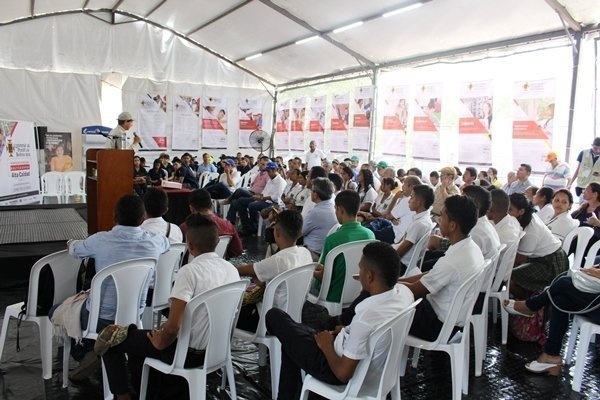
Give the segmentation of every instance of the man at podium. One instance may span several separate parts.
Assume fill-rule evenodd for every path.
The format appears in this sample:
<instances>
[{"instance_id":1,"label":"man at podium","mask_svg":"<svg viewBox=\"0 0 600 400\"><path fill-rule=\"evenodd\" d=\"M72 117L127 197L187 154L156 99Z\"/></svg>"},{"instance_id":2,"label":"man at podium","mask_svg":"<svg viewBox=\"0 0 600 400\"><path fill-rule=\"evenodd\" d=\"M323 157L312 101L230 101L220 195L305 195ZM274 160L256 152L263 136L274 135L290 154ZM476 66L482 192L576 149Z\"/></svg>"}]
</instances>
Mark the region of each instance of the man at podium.
<instances>
[{"instance_id":1,"label":"man at podium","mask_svg":"<svg viewBox=\"0 0 600 400\"><path fill-rule=\"evenodd\" d=\"M133 125L133 121L132 115L128 112L121 112L118 117L118 126L112 129L106 141L106 148L117 149L130 149L137 151L142 147L140 137L134 134L130 134L129 132ZM120 142L123 137L125 140L125 145L120 147Z\"/></svg>"}]
</instances>

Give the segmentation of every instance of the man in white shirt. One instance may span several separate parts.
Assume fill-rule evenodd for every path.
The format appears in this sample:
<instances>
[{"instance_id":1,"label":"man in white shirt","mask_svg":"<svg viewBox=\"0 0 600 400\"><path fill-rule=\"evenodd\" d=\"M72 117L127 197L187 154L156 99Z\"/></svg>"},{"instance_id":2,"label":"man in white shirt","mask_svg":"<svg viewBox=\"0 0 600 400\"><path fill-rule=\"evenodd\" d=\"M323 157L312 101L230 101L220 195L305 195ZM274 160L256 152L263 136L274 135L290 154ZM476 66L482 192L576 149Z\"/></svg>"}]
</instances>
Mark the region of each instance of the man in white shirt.
<instances>
[{"instance_id":1,"label":"man in white shirt","mask_svg":"<svg viewBox=\"0 0 600 400\"><path fill-rule=\"evenodd\" d=\"M314 166L316 167L311 168L307 178L306 188L310 191L312 191L312 180L320 177L326 179L327 175L323 167L319 166ZM302 214L303 218L307 217L309 212L315 207L315 203L311 200L311 196L307 196L305 200L302 210Z\"/></svg>"},{"instance_id":2,"label":"man in white shirt","mask_svg":"<svg viewBox=\"0 0 600 400\"><path fill-rule=\"evenodd\" d=\"M450 240L450 246L443 257L436 262L431 271L400 280L413 292L415 299L424 298L418 306L409 333L424 340L433 341L437 338L446 319L452 302L457 290L466 280L482 271L484 263L484 259L480 249L468 235L477 222L477 208L474 202L467 196L449 196L445 201L445 205L440 216L439 226L442 234ZM461 312L457 321L458 326L464 325L467 313L472 311L465 308ZM465 298L465 303L472 299Z\"/></svg>"},{"instance_id":3,"label":"man in white shirt","mask_svg":"<svg viewBox=\"0 0 600 400\"><path fill-rule=\"evenodd\" d=\"M165 215L168 210L168 197L166 193L162 188L149 188L144 196L145 218L144 222L141 224L141 228L146 231L152 233L165 236L169 239L170 243L181 243L183 240L183 236L182 232L178 226L168 222L163 219L163 215Z\"/></svg>"},{"instance_id":4,"label":"man in white shirt","mask_svg":"<svg viewBox=\"0 0 600 400\"><path fill-rule=\"evenodd\" d=\"M316 147L316 143L313 139L309 144L310 151L306 152L305 161L307 165L308 170L312 169L312 167L317 166L322 166L322 160L326 159L325 153Z\"/></svg>"},{"instance_id":5,"label":"man in white shirt","mask_svg":"<svg viewBox=\"0 0 600 400\"><path fill-rule=\"evenodd\" d=\"M106 141L105 147L113 149L119 148L119 142L123 137L126 143L125 148L137 151L142 147L140 137L134 134L128 134L133 125L134 120L129 112L121 112L117 118L118 124L109 134Z\"/></svg>"},{"instance_id":6,"label":"man in white shirt","mask_svg":"<svg viewBox=\"0 0 600 400\"><path fill-rule=\"evenodd\" d=\"M210 184L204 187L210 194L212 199L225 199L230 197L236 189L241 179L241 175L235 165L235 161L232 159L227 159L223 161L224 171L219 177L219 181L213 184Z\"/></svg>"},{"instance_id":7,"label":"man in white shirt","mask_svg":"<svg viewBox=\"0 0 600 400\"><path fill-rule=\"evenodd\" d=\"M139 388L143 363L146 357L160 359L165 362L171 362L174 358L177 342L177 337L182 321L186 305L194 297L208 290L240 280L239 275L234 266L217 255L214 251L219 241L217 228L213 221L201 215L193 214L186 219L187 227L187 244L189 252L194 256L194 260L180 269L171 292L169 320L158 330L138 330L135 325L129 325L127 337L122 343L109 349L102 357L105 365L110 389L117 399L130 399L127 369L128 366L131 374L133 388ZM208 332L208 314L202 307L194 316L191 328L190 344L186 360L186 366L192 368L203 364ZM153 387L150 381L149 393L160 388Z\"/></svg>"},{"instance_id":8,"label":"man in white shirt","mask_svg":"<svg viewBox=\"0 0 600 400\"><path fill-rule=\"evenodd\" d=\"M297 399L302 385L301 370L305 371L319 380L334 385L344 384L351 379L360 360L368 357L367 341L376 328L409 306L413 301L412 293L401 285L396 285L399 271L399 257L390 245L382 242L373 242L365 246L359 265L359 278L362 288L371 295L356 307L356 314L347 327L338 326L334 332L324 331L317 333L306 325L294 321L282 310L274 308L267 313L266 320L268 331L280 340L282 353L278 399ZM366 378L366 384L372 385L379 381L390 342L390 338L387 334L378 342Z\"/></svg>"},{"instance_id":9,"label":"man in white shirt","mask_svg":"<svg viewBox=\"0 0 600 400\"><path fill-rule=\"evenodd\" d=\"M283 210L277 217L273 234L279 251L273 255L256 263L239 265L238 270L241 276L250 276L259 285L264 285L281 273L294 268L306 265L312 262L312 258L308 249L295 245L301 235L303 221L300 212L293 210ZM258 326L259 318L259 310L255 304L244 304L240 311L237 327L241 329L254 332ZM276 289L272 307L284 308L287 303L287 295L286 288L281 285Z\"/></svg>"},{"instance_id":10,"label":"man in white shirt","mask_svg":"<svg viewBox=\"0 0 600 400\"><path fill-rule=\"evenodd\" d=\"M542 180L542 186L546 186L555 190L568 187L566 186L571 177L570 168L568 164L558 160L558 156L556 152L551 152L547 154L546 161L549 165Z\"/></svg>"},{"instance_id":11,"label":"man in white shirt","mask_svg":"<svg viewBox=\"0 0 600 400\"><path fill-rule=\"evenodd\" d=\"M468 186L463 190L463 194L472 199L478 208L478 219L477 223L470 233L470 235L473 240L480 248L485 259L491 259L497 252L501 244L497 233L487 217L487 213L490 207L491 199L489 191L479 186Z\"/></svg>"}]
</instances>

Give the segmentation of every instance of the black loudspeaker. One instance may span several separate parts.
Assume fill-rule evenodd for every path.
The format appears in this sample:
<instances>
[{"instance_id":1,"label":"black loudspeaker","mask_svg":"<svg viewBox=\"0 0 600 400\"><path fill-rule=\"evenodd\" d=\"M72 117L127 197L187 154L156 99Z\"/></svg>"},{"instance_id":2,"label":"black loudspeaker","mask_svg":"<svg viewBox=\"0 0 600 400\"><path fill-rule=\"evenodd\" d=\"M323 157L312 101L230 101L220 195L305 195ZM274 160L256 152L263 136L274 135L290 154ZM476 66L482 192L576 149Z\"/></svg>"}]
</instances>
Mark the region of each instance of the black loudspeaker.
<instances>
[{"instance_id":1,"label":"black loudspeaker","mask_svg":"<svg viewBox=\"0 0 600 400\"><path fill-rule=\"evenodd\" d=\"M49 129L45 126L37 126L33 129L35 129L36 137L36 144L37 149L44 149L45 147L45 137Z\"/></svg>"}]
</instances>

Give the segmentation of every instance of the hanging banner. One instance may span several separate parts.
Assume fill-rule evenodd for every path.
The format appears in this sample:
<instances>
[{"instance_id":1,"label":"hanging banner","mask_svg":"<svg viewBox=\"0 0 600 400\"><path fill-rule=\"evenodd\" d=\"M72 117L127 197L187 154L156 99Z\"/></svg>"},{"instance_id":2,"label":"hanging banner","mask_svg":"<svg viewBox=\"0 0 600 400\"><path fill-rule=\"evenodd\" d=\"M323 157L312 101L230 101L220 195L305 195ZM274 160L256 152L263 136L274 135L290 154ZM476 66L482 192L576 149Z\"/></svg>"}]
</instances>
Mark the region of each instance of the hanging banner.
<instances>
[{"instance_id":1,"label":"hanging banner","mask_svg":"<svg viewBox=\"0 0 600 400\"><path fill-rule=\"evenodd\" d=\"M491 132L493 116L492 112L493 108L493 81L481 81L479 82L465 82L460 84L459 127L459 148L458 159L460 164L479 165L487 166L491 164Z\"/></svg>"},{"instance_id":2,"label":"hanging banner","mask_svg":"<svg viewBox=\"0 0 600 400\"><path fill-rule=\"evenodd\" d=\"M145 94L139 97L138 106L138 132L141 140L142 150L158 150L167 148L166 120L167 102L167 96L156 94Z\"/></svg>"},{"instance_id":3,"label":"hanging banner","mask_svg":"<svg viewBox=\"0 0 600 400\"><path fill-rule=\"evenodd\" d=\"M433 84L424 84L417 87L415 97L416 105L414 114L412 142L413 152L413 157L417 159L432 160L439 161L440 157L439 138L439 128L440 128L442 83L435 83Z\"/></svg>"},{"instance_id":4,"label":"hanging banner","mask_svg":"<svg viewBox=\"0 0 600 400\"><path fill-rule=\"evenodd\" d=\"M333 95L330 119L330 127L331 131L330 138L330 151L334 153L341 153L348 154L348 135L349 113L349 94L343 94L341 95Z\"/></svg>"},{"instance_id":5,"label":"hanging banner","mask_svg":"<svg viewBox=\"0 0 600 400\"><path fill-rule=\"evenodd\" d=\"M290 148L289 138L290 120L290 103L288 99L277 104L276 136L275 137L275 151L281 151L288 152Z\"/></svg>"},{"instance_id":6,"label":"hanging banner","mask_svg":"<svg viewBox=\"0 0 600 400\"><path fill-rule=\"evenodd\" d=\"M293 151L304 151L304 133L306 114L306 98L300 98L292 101L292 107L290 127L290 149Z\"/></svg>"},{"instance_id":7,"label":"hanging banner","mask_svg":"<svg viewBox=\"0 0 600 400\"><path fill-rule=\"evenodd\" d=\"M201 147L203 148L222 149L227 149L227 99L223 98L209 97L203 97L201 106L202 110L202 136Z\"/></svg>"},{"instance_id":8,"label":"hanging banner","mask_svg":"<svg viewBox=\"0 0 600 400\"><path fill-rule=\"evenodd\" d=\"M174 97L173 114L173 125L172 150L190 150L197 151L199 147L200 119L201 99L198 97L185 96L179 95Z\"/></svg>"},{"instance_id":9,"label":"hanging banner","mask_svg":"<svg viewBox=\"0 0 600 400\"><path fill-rule=\"evenodd\" d=\"M545 159L552 146L553 125L555 101L556 83L554 79L514 82L513 130L513 164L517 165L524 162L530 164L534 173L544 173L547 166Z\"/></svg>"},{"instance_id":10,"label":"hanging banner","mask_svg":"<svg viewBox=\"0 0 600 400\"><path fill-rule=\"evenodd\" d=\"M383 131L381 139L381 147L383 155L401 156L406 157L406 132L408 120L408 104L409 86L391 86L382 89L384 106L383 109Z\"/></svg>"},{"instance_id":11,"label":"hanging banner","mask_svg":"<svg viewBox=\"0 0 600 400\"><path fill-rule=\"evenodd\" d=\"M323 150L324 148L325 115L326 109L326 96L322 96L320 97L315 97L310 99L310 112L308 140L311 141L315 141L316 147Z\"/></svg>"},{"instance_id":12,"label":"hanging banner","mask_svg":"<svg viewBox=\"0 0 600 400\"><path fill-rule=\"evenodd\" d=\"M365 87L359 87L355 89L355 93L353 107L353 125L351 141L352 150L361 151L369 151L370 135L371 117L373 102L373 96L374 90L373 86L367 86Z\"/></svg>"},{"instance_id":13,"label":"hanging banner","mask_svg":"<svg viewBox=\"0 0 600 400\"><path fill-rule=\"evenodd\" d=\"M245 98L239 100L239 129L238 144L240 148L251 148L249 141L250 133L256 130L263 130L263 116L262 112L263 106L263 101L259 98Z\"/></svg>"},{"instance_id":14,"label":"hanging banner","mask_svg":"<svg viewBox=\"0 0 600 400\"><path fill-rule=\"evenodd\" d=\"M44 158L45 172L69 172L73 170L72 147L71 132L65 132L55 133L47 132L43 138Z\"/></svg>"},{"instance_id":15,"label":"hanging banner","mask_svg":"<svg viewBox=\"0 0 600 400\"><path fill-rule=\"evenodd\" d=\"M40 179L35 141L35 134L32 122L0 120L0 183L0 205L15 205L35 203L40 203Z\"/></svg>"}]
</instances>

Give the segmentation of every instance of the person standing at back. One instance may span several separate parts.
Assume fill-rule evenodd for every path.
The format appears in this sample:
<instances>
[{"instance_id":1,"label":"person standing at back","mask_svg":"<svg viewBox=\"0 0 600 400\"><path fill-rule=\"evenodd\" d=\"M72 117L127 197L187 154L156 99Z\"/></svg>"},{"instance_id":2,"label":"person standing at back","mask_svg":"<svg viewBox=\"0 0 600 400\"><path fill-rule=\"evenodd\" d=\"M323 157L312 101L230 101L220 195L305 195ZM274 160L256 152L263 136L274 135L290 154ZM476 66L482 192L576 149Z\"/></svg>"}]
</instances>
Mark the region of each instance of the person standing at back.
<instances>
[{"instance_id":1,"label":"person standing at back","mask_svg":"<svg viewBox=\"0 0 600 400\"><path fill-rule=\"evenodd\" d=\"M322 162L326 157L325 153L321 150L316 148L316 143L313 139L309 144L309 150L306 154L305 159L307 166L308 171L315 166L322 166Z\"/></svg>"},{"instance_id":2,"label":"person standing at back","mask_svg":"<svg viewBox=\"0 0 600 400\"><path fill-rule=\"evenodd\" d=\"M600 183L600 163L597 161L600 156L600 137L596 137L594 140L590 149L582 150L577 157L578 164L579 163L567 185L567 188L570 189L574 181L577 180L575 191L577 196L581 196L588 184L593 182Z\"/></svg>"}]
</instances>

